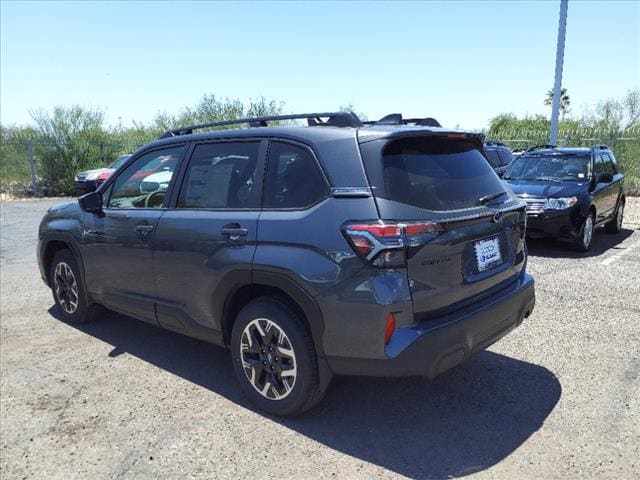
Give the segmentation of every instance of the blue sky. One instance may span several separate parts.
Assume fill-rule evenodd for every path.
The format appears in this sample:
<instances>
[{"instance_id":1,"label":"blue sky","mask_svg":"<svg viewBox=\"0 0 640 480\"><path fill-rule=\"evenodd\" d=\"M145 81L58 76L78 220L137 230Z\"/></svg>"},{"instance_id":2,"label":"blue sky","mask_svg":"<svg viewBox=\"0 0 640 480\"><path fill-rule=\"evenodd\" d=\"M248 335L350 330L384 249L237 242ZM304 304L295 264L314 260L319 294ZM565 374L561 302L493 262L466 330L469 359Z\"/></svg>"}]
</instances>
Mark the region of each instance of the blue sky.
<instances>
[{"instance_id":1,"label":"blue sky","mask_svg":"<svg viewBox=\"0 0 640 480\"><path fill-rule=\"evenodd\" d=\"M286 112L327 111L351 103L372 120L396 111L409 116L435 116L445 125L482 129L499 112L549 114L542 102L546 91L553 86L559 0L524 2L270 2L248 3L167 2L2 2L0 40L0 119L3 124L29 123L29 110L81 103L104 109L111 124L151 120L157 111L177 112L182 106L194 104L204 93L243 99L262 96L285 102ZM630 88L640 86L640 1L569 1L563 86L568 88L575 114L603 98L621 96Z\"/></svg>"}]
</instances>

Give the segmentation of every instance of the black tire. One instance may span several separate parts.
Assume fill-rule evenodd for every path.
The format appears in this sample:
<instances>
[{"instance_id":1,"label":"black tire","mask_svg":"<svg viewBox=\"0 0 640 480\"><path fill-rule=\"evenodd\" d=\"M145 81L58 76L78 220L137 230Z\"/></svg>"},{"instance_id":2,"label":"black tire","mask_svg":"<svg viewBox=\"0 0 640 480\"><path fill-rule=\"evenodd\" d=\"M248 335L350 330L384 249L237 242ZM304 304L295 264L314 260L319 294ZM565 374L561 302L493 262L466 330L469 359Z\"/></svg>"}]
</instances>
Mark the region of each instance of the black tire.
<instances>
[{"instance_id":1,"label":"black tire","mask_svg":"<svg viewBox=\"0 0 640 480\"><path fill-rule=\"evenodd\" d=\"M625 200L621 199L617 208L614 216L611 221L605 224L605 231L608 233L614 234L618 233L622 230L623 218L625 204Z\"/></svg>"},{"instance_id":2,"label":"black tire","mask_svg":"<svg viewBox=\"0 0 640 480\"><path fill-rule=\"evenodd\" d=\"M56 252L51 263L50 270L50 285L54 300L60 313L67 322L77 324L86 323L93 320L100 313L100 306L87 302L86 292L76 258L71 251L67 249L63 249ZM66 274L67 268L71 272L72 278ZM74 280L76 294L72 293ZM63 277L67 279L65 283Z\"/></svg>"},{"instance_id":3,"label":"black tire","mask_svg":"<svg viewBox=\"0 0 640 480\"><path fill-rule=\"evenodd\" d=\"M263 411L276 416L293 416L301 414L315 405L322 399L327 382L320 383L318 360L311 335L304 318L284 300L269 296L253 300L240 311L234 323L231 338L231 354L235 374L245 394L251 402ZM295 378L292 382L290 376L279 376L278 372L296 371ZM259 323L266 334L262 337L255 323ZM272 386L264 393L260 393L257 388L267 388L267 384ZM273 347L273 356L267 349L268 344ZM293 357L283 352L293 350ZM249 345L249 336L253 339ZM250 376L255 379L252 383Z\"/></svg>"},{"instance_id":4,"label":"black tire","mask_svg":"<svg viewBox=\"0 0 640 480\"><path fill-rule=\"evenodd\" d=\"M580 234L575 242L575 249L581 252L585 252L589 251L592 245L593 241L593 236L595 232L595 217L593 212L589 212L582 225L580 230Z\"/></svg>"}]
</instances>

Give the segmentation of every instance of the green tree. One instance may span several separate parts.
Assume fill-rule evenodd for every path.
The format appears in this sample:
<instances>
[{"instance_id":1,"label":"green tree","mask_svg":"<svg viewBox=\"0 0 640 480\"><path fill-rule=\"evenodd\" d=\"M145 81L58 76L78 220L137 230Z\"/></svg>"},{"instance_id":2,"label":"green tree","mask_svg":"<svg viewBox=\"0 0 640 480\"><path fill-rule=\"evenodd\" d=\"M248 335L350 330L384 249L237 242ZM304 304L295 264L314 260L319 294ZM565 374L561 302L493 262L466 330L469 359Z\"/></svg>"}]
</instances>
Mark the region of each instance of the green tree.
<instances>
[{"instance_id":1,"label":"green tree","mask_svg":"<svg viewBox=\"0 0 640 480\"><path fill-rule=\"evenodd\" d=\"M104 164L104 146L109 143L109 136L104 127L104 111L98 110L77 105L67 108L59 106L54 108L52 112L40 110L31 113L38 136L38 141L35 151L40 161L42 175L46 181L44 187L52 193L73 193L74 187L73 182L75 173L84 169Z\"/></svg>"},{"instance_id":2,"label":"green tree","mask_svg":"<svg viewBox=\"0 0 640 480\"><path fill-rule=\"evenodd\" d=\"M640 88L636 88L629 90L622 98L610 98L600 101L594 110L586 113L580 121L588 127L613 131L620 131L640 128Z\"/></svg>"},{"instance_id":3,"label":"green tree","mask_svg":"<svg viewBox=\"0 0 640 480\"><path fill-rule=\"evenodd\" d=\"M566 88L561 88L560 93L560 104L559 106L562 119L564 119L565 115L570 111L570 105L571 101ZM552 106L554 93L553 90L548 90L544 100L544 105L548 106Z\"/></svg>"}]
</instances>

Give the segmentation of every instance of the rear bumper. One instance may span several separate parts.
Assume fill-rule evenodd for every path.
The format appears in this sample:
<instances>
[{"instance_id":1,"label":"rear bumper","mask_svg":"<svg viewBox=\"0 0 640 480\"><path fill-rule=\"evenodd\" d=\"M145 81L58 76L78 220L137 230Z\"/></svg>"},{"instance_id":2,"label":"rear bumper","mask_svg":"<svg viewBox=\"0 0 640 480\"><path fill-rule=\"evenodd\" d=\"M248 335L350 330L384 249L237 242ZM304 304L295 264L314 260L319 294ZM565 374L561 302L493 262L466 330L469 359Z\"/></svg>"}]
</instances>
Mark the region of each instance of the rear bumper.
<instances>
[{"instance_id":1,"label":"rear bumper","mask_svg":"<svg viewBox=\"0 0 640 480\"><path fill-rule=\"evenodd\" d=\"M337 357L327 357L332 372L339 375L360 375L390 377L421 376L432 378L469 358L472 354L486 348L504 336L520 324L533 310L535 302L534 279L526 273L508 293L491 302L475 305L472 311L458 312L438 320L420 323L414 326L396 329L386 350L388 357L384 359L368 359Z\"/></svg>"}]
</instances>

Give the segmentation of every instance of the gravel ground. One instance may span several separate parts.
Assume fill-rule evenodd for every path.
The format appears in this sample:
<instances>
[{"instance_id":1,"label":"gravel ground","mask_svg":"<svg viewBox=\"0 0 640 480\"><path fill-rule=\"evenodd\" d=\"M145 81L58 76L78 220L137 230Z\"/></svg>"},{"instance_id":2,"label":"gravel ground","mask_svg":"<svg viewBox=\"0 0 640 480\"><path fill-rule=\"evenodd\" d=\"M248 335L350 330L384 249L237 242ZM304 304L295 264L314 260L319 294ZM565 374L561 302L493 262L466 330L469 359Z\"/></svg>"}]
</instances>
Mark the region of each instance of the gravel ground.
<instances>
[{"instance_id":1,"label":"gravel ground","mask_svg":"<svg viewBox=\"0 0 640 480\"><path fill-rule=\"evenodd\" d=\"M75 327L58 320L50 293L40 279L35 259L37 224L54 199L1 202L0 468L2 479L33 478L51 479L100 478L145 479L168 478L452 478L640 478L640 200L629 198L624 232L617 235L596 234L593 252L581 255L553 242L531 242L529 268L537 280L537 305L534 314L518 329L481 354L430 383L417 379L393 380L349 377L335 378L322 404L296 420L273 419L256 412L240 395L226 351L113 313L89 326Z\"/></svg>"}]
</instances>

